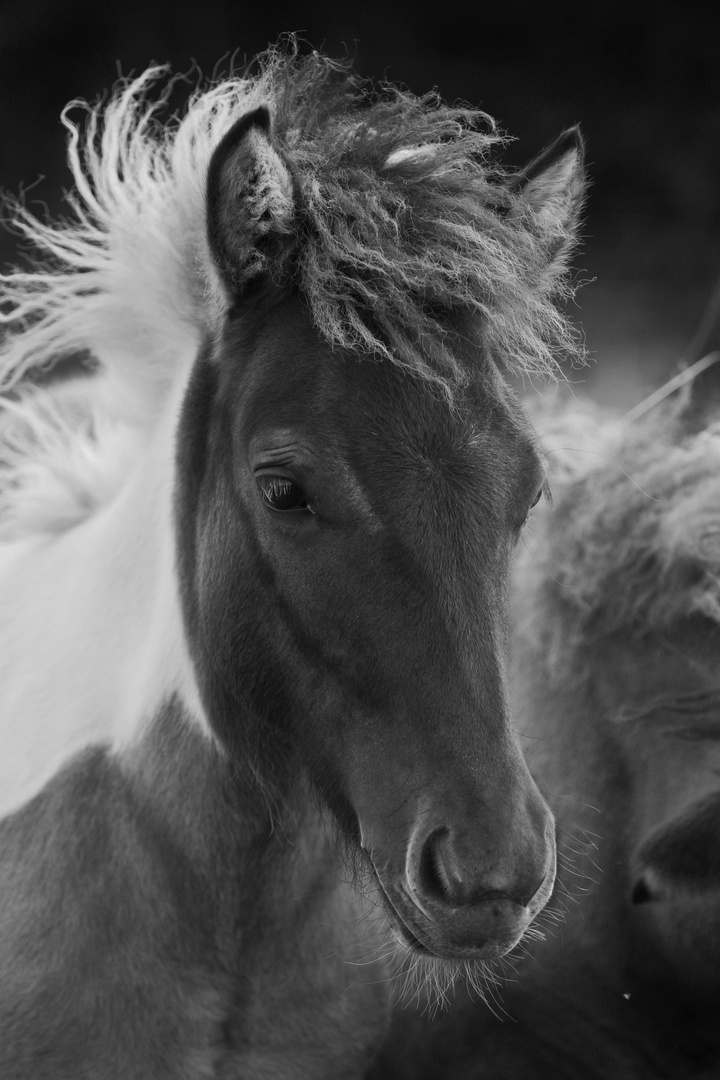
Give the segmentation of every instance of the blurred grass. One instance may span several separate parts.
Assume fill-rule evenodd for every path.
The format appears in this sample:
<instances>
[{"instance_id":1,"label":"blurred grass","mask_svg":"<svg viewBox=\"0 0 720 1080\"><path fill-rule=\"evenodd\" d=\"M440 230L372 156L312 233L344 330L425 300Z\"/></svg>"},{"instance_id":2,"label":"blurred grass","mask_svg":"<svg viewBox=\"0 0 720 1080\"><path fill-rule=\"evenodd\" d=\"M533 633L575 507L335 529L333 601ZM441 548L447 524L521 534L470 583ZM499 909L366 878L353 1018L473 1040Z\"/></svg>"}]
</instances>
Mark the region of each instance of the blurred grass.
<instances>
[{"instance_id":1,"label":"blurred grass","mask_svg":"<svg viewBox=\"0 0 720 1080\"><path fill-rule=\"evenodd\" d=\"M713 282L679 288L676 283L659 280L649 281L634 279L608 279L587 285L578 296L578 316L583 328L590 361L589 368L569 374L579 393L587 393L600 403L629 409L674 374L680 361L684 358L703 317Z\"/></svg>"}]
</instances>

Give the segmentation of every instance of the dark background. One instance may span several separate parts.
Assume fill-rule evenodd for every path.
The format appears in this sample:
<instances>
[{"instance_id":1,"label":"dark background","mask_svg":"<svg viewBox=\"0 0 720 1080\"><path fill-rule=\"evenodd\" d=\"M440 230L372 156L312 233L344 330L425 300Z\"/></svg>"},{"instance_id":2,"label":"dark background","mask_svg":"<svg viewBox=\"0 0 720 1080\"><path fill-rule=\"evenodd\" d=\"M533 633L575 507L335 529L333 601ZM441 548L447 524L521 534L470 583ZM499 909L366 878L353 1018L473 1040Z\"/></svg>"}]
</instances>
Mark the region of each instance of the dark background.
<instances>
[{"instance_id":1,"label":"dark background","mask_svg":"<svg viewBox=\"0 0 720 1080\"><path fill-rule=\"evenodd\" d=\"M71 97L95 98L122 74L141 71L150 61L170 62L175 70L188 71L193 60L209 76L219 61L249 58L287 31L296 31L313 46L337 56L351 55L360 74L400 82L418 94L436 86L447 100L462 99L489 111L516 140L506 153L508 163L522 165L567 126L579 121L586 135L591 186L584 228L585 244L575 263L585 281L573 313L582 324L595 364L586 374L574 377L601 399L631 406L670 373L692 339L720 271L720 61L712 5L658 1L651 5L614 0L562 3L442 0L433 7L399 0L320 0L312 5L274 1L199 0L184 4L159 0L0 0L0 186L12 192L33 185L27 200L41 200L57 211L60 188L69 181L64 168L64 132L59 123L59 111ZM0 233L0 262L13 259L13 237Z\"/></svg>"}]
</instances>

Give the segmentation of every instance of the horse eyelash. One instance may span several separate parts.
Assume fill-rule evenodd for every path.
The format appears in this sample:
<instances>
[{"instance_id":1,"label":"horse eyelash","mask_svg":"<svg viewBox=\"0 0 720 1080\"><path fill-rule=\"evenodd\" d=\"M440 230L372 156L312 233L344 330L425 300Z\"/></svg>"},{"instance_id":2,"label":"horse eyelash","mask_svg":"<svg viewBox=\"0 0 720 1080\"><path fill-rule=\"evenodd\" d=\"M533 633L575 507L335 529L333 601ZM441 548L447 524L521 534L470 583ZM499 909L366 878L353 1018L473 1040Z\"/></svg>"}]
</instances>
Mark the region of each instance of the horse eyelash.
<instances>
[{"instance_id":1,"label":"horse eyelash","mask_svg":"<svg viewBox=\"0 0 720 1080\"><path fill-rule=\"evenodd\" d=\"M282 476L269 476L264 478L266 484L262 485L265 490L274 495L284 493L293 485L297 486L294 481Z\"/></svg>"}]
</instances>

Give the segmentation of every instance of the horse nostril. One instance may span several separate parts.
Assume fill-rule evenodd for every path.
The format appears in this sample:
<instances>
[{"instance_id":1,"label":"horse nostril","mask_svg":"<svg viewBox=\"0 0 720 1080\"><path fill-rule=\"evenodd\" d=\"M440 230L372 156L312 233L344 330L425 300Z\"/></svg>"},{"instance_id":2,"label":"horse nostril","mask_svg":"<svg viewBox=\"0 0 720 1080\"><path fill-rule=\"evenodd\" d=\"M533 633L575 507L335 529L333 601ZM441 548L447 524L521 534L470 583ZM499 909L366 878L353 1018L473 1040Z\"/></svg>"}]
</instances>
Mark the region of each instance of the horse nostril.
<instances>
[{"instance_id":1,"label":"horse nostril","mask_svg":"<svg viewBox=\"0 0 720 1080\"><path fill-rule=\"evenodd\" d=\"M455 862L447 830L439 829L428 837L422 849L419 870L419 882L425 895L458 905L463 904L463 882Z\"/></svg>"},{"instance_id":2,"label":"horse nostril","mask_svg":"<svg viewBox=\"0 0 720 1080\"><path fill-rule=\"evenodd\" d=\"M632 890L631 897L631 902L635 905L650 902L653 898L651 893L644 878L640 878L636 883Z\"/></svg>"}]
</instances>

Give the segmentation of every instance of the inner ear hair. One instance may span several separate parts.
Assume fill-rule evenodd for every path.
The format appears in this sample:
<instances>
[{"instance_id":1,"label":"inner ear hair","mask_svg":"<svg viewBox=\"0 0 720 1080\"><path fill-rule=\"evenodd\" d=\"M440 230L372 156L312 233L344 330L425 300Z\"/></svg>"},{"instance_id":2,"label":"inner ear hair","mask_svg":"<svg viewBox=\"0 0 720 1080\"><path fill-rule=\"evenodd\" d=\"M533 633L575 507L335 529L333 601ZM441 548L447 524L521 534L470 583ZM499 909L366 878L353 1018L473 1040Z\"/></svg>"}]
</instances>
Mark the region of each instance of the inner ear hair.
<instances>
[{"instance_id":1,"label":"inner ear hair","mask_svg":"<svg viewBox=\"0 0 720 1080\"><path fill-rule=\"evenodd\" d=\"M228 291L236 297L255 279L281 258L294 217L294 195L292 179L289 171L273 144L270 109L263 105L243 115L222 139L212 156L207 177L207 233L211 254Z\"/></svg>"},{"instance_id":2,"label":"inner ear hair","mask_svg":"<svg viewBox=\"0 0 720 1080\"><path fill-rule=\"evenodd\" d=\"M575 125L562 133L513 178L511 185L520 190L524 201L537 213L542 213L552 206L566 205L572 215L579 210L585 190L584 159L585 155L584 142L579 126Z\"/></svg>"}]
</instances>

